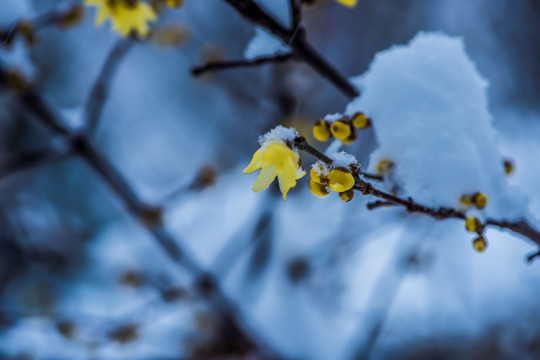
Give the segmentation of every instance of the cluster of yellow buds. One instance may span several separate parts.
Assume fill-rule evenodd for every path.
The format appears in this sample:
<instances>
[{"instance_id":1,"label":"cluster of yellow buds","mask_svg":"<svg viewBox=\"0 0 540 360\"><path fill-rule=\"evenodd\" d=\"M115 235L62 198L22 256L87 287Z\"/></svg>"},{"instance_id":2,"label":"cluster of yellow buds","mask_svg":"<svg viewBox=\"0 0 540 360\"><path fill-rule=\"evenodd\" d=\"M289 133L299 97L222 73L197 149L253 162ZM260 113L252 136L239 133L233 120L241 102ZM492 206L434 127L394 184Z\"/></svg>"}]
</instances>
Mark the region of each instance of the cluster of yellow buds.
<instances>
[{"instance_id":1,"label":"cluster of yellow buds","mask_svg":"<svg viewBox=\"0 0 540 360\"><path fill-rule=\"evenodd\" d=\"M464 194L460 199L460 204L461 204L463 208L467 209L474 205L477 209L481 210L485 208L488 202L488 198L486 194L481 192L477 192L471 195Z\"/></svg>"},{"instance_id":2,"label":"cluster of yellow buds","mask_svg":"<svg viewBox=\"0 0 540 360\"><path fill-rule=\"evenodd\" d=\"M360 171L360 165L356 162L351 163L346 166L341 165L337 166L326 164L319 160L312 167L310 174L309 189L310 187L311 192L320 197L326 197L331 191L338 192L341 200L348 202L353 199L354 193L353 188L355 184L355 179L353 175L359 175Z\"/></svg>"},{"instance_id":3,"label":"cluster of yellow buds","mask_svg":"<svg viewBox=\"0 0 540 360\"><path fill-rule=\"evenodd\" d=\"M487 242L483 235L483 233L485 226L478 218L473 216L470 216L465 219L465 227L467 231L477 233L479 236L475 238L472 243L473 247L477 252L481 253L485 251L487 247Z\"/></svg>"},{"instance_id":4,"label":"cluster of yellow buds","mask_svg":"<svg viewBox=\"0 0 540 360\"><path fill-rule=\"evenodd\" d=\"M317 120L313 128L313 134L315 138L320 141L327 141L332 138L340 139L345 145L349 145L357 138L356 129L363 129L367 127L371 124L370 118L361 112L356 112L352 117L345 116L332 122L323 119Z\"/></svg>"}]
</instances>

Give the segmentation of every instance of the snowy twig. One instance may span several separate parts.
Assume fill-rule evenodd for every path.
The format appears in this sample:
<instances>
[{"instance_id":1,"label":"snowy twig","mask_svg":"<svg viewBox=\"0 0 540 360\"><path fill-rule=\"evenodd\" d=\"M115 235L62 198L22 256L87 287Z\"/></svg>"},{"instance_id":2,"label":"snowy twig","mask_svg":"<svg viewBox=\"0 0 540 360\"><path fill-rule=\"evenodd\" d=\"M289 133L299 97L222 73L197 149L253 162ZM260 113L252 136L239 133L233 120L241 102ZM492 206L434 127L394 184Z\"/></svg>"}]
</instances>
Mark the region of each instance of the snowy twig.
<instances>
[{"instance_id":1,"label":"snowy twig","mask_svg":"<svg viewBox=\"0 0 540 360\"><path fill-rule=\"evenodd\" d=\"M0 165L0 178L8 177L18 172L52 163L67 158L72 152L68 150L60 150L53 148L47 148L41 150L24 153L22 153L5 162Z\"/></svg>"},{"instance_id":2,"label":"snowy twig","mask_svg":"<svg viewBox=\"0 0 540 360\"><path fill-rule=\"evenodd\" d=\"M280 63L288 61L294 58L294 55L291 53L285 53L283 54L279 54L268 56L258 57L253 59L247 60L249 59L226 61L222 61L210 62L204 65L195 67L191 69L191 74L195 76L199 76L207 72L212 71L231 69L235 68L244 67L253 67L265 64L272 63Z\"/></svg>"},{"instance_id":3,"label":"snowy twig","mask_svg":"<svg viewBox=\"0 0 540 360\"><path fill-rule=\"evenodd\" d=\"M224 0L248 20L269 31L291 48L295 58L306 63L321 75L332 83L344 94L351 99L359 96L359 91L340 73L325 60L307 41L304 29L300 26L292 29L288 29L283 26L264 10L253 0Z\"/></svg>"},{"instance_id":4,"label":"snowy twig","mask_svg":"<svg viewBox=\"0 0 540 360\"><path fill-rule=\"evenodd\" d=\"M87 100L84 115L85 124L88 134L91 135L95 132L110 90L112 79L118 68L123 58L136 42L136 38L120 39L109 54L106 60Z\"/></svg>"},{"instance_id":5,"label":"snowy twig","mask_svg":"<svg viewBox=\"0 0 540 360\"><path fill-rule=\"evenodd\" d=\"M140 221L166 253L170 259L190 272L194 278L195 289L201 297L205 299L213 306L223 323L227 326L229 334L236 337L243 349L256 348L263 354L275 358L281 358L261 337L257 337L252 329L246 324L239 310L223 291L218 281L214 276L203 269L188 252L179 245L179 241L172 236L162 223L163 214L160 207L153 207L146 204L136 195L125 178L99 150L93 145L85 134L75 133L63 124L59 118L43 99L32 87L28 86L24 91L16 93L16 98L23 107L35 115L35 118L59 136L63 137L69 144L73 151L92 167L95 171L109 186L118 197L123 201L130 213ZM8 79L8 72L5 67L0 64L0 86L10 86Z\"/></svg>"},{"instance_id":6,"label":"snowy twig","mask_svg":"<svg viewBox=\"0 0 540 360\"><path fill-rule=\"evenodd\" d=\"M465 220L467 215L453 208L445 207L433 208L417 203L411 198L404 199L377 189L354 174L356 182L353 189L359 191L365 195L371 195L391 204L403 207L410 213L420 213L434 218L440 220L453 218ZM491 219L487 219L484 226L494 226L503 229L507 229L524 236L540 246L540 232L534 228L524 220L513 222ZM295 145L298 149L306 152L316 157L327 164L331 164L332 160L308 144L304 137L298 137L295 141Z\"/></svg>"}]
</instances>

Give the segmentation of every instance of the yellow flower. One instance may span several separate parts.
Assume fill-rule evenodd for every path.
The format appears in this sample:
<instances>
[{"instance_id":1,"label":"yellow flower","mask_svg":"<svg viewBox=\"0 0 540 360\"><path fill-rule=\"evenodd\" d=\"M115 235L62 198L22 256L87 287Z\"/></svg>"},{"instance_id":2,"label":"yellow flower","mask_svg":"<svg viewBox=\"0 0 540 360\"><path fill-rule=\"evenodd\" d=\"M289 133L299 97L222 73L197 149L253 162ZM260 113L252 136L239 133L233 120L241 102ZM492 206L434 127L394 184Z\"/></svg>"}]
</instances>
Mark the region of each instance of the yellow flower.
<instances>
[{"instance_id":1,"label":"yellow flower","mask_svg":"<svg viewBox=\"0 0 540 360\"><path fill-rule=\"evenodd\" d=\"M253 187L253 191L260 192L266 189L274 180L277 175L280 189L285 200L287 193L291 188L296 186L296 180L304 176L306 172L300 168L299 162L300 158L297 152L293 150L285 144L278 142L261 146L254 154L251 163L242 171L245 173L252 173L257 170L262 169Z\"/></svg>"},{"instance_id":2,"label":"yellow flower","mask_svg":"<svg viewBox=\"0 0 540 360\"><path fill-rule=\"evenodd\" d=\"M111 11L113 2L106 0L85 0L85 4L88 6L95 6L97 11L95 22L96 26L101 26L107 19L111 17Z\"/></svg>"},{"instance_id":3,"label":"yellow flower","mask_svg":"<svg viewBox=\"0 0 540 360\"><path fill-rule=\"evenodd\" d=\"M334 0L337 2L343 5L351 8L356 6L357 2L357 0Z\"/></svg>"},{"instance_id":4,"label":"yellow flower","mask_svg":"<svg viewBox=\"0 0 540 360\"><path fill-rule=\"evenodd\" d=\"M149 23L156 20L157 16L151 6L144 2L140 1L114 0L85 0L86 5L92 5L97 7L96 25L101 26L107 18L111 18L113 23L113 30L125 37L129 36L133 32L143 38L147 36L149 32Z\"/></svg>"}]
</instances>

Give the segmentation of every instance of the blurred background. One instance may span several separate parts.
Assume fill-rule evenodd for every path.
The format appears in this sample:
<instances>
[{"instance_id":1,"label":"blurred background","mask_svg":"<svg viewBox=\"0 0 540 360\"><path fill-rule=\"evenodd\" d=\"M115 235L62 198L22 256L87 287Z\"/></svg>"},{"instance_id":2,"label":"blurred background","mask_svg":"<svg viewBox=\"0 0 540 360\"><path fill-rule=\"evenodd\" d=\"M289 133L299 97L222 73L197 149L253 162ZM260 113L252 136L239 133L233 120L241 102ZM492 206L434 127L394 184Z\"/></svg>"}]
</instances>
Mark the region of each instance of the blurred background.
<instances>
[{"instance_id":1,"label":"blurred background","mask_svg":"<svg viewBox=\"0 0 540 360\"><path fill-rule=\"evenodd\" d=\"M216 279L244 323L241 333L260 346L243 344L236 332L228 328L213 306L194 285L194 273L170 260L148 230L148 219L134 217L103 179L81 157L69 156L14 172L2 172L0 179L0 359L262 359L278 355L284 359L540 359L540 263L523 260L535 247L512 233L489 230L490 247L485 254L474 253L461 221L438 221L398 209L366 210L369 200L359 196L347 204L332 196L322 200L310 194L304 177L284 202L276 188L255 195L251 189L256 177L240 173L258 147L257 137L277 125L293 126L321 149L325 147L311 138L311 127L316 119L343 110L349 99L307 66L298 62L235 69L192 77L190 68L210 61L241 59L255 29L222 0L186 0L181 8L162 12L155 29L174 28L179 40L167 45L155 37L132 46L122 58L91 142L112 162L143 202L163 209L162 223L186 252ZM540 4L535 0L512 1L498 0L360 0L353 10L330 0L315 0L304 6L304 19L309 42L348 78L364 73L377 52L408 42L418 31L439 31L463 38L468 54L489 83L489 105L502 150L514 160L517 170L511 181L530 195L530 211L540 218L539 158L540 150ZM82 22L71 28L43 27L30 45L21 38L0 46L1 64L20 69L69 129L82 126L85 103L109 53L120 39L108 26L94 27L95 10L87 7ZM61 141L5 90L0 93L0 165L53 146L62 147ZM49 0L3 0L0 9L0 31L9 32L16 22L65 8L74 2ZM364 166L377 143L372 131L365 131L350 149ZM287 0L259 1L282 20L287 21Z\"/></svg>"}]
</instances>

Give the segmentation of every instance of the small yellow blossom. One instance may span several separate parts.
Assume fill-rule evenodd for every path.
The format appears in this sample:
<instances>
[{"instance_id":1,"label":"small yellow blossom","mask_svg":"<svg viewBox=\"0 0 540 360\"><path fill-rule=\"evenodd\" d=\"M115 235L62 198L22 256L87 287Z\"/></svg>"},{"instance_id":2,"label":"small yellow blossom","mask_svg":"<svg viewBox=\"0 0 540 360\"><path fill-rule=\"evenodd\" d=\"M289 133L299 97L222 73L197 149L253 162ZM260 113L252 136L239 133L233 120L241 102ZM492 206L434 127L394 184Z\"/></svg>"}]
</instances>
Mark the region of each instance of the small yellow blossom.
<instances>
[{"instance_id":1,"label":"small yellow blossom","mask_svg":"<svg viewBox=\"0 0 540 360\"><path fill-rule=\"evenodd\" d=\"M355 114L354 114L351 121L353 126L356 128L361 129L366 128L371 122L369 118L364 113L360 112Z\"/></svg>"},{"instance_id":2,"label":"small yellow blossom","mask_svg":"<svg viewBox=\"0 0 540 360\"><path fill-rule=\"evenodd\" d=\"M157 16L151 6L142 1L112 0L85 0L86 5L97 6L96 25L101 26L107 19L112 18L113 30L125 37L129 36L132 32L143 38L147 36L149 32L149 23L156 20Z\"/></svg>"},{"instance_id":3,"label":"small yellow blossom","mask_svg":"<svg viewBox=\"0 0 540 360\"><path fill-rule=\"evenodd\" d=\"M245 173L252 173L258 169L262 169L253 187L253 191L260 192L266 189L274 180L277 175L280 189L285 200L287 193L291 188L296 186L296 180L304 176L306 172L301 169L299 164L300 158L298 153L283 143L276 142L263 146L257 150L253 156L251 163L242 171Z\"/></svg>"},{"instance_id":4,"label":"small yellow blossom","mask_svg":"<svg viewBox=\"0 0 540 360\"><path fill-rule=\"evenodd\" d=\"M331 124L330 127L331 132L334 137L340 140L344 140L348 138L351 134L352 130L351 127L346 121L342 120L337 120Z\"/></svg>"},{"instance_id":5,"label":"small yellow blossom","mask_svg":"<svg viewBox=\"0 0 540 360\"><path fill-rule=\"evenodd\" d=\"M470 232L477 232L478 230L481 226L480 220L477 218L473 216L470 216L466 218L465 226L466 224L466 230Z\"/></svg>"},{"instance_id":6,"label":"small yellow blossom","mask_svg":"<svg viewBox=\"0 0 540 360\"><path fill-rule=\"evenodd\" d=\"M337 2L341 4L350 8L352 8L356 6L357 2L357 0L334 0Z\"/></svg>"},{"instance_id":7,"label":"small yellow blossom","mask_svg":"<svg viewBox=\"0 0 540 360\"><path fill-rule=\"evenodd\" d=\"M477 209L484 209L488 202L488 198L487 195L481 192L480 192L473 194L472 200Z\"/></svg>"},{"instance_id":8,"label":"small yellow blossom","mask_svg":"<svg viewBox=\"0 0 540 360\"><path fill-rule=\"evenodd\" d=\"M337 168L330 171L327 176L328 180L328 185L331 190L338 192L344 192L350 189L354 186L355 182L353 175L347 169L343 168Z\"/></svg>"},{"instance_id":9,"label":"small yellow blossom","mask_svg":"<svg viewBox=\"0 0 540 360\"><path fill-rule=\"evenodd\" d=\"M309 188L312 193L319 197L325 197L329 195L330 191L326 185L317 182L310 178L309 183Z\"/></svg>"},{"instance_id":10,"label":"small yellow blossom","mask_svg":"<svg viewBox=\"0 0 540 360\"><path fill-rule=\"evenodd\" d=\"M332 135L330 131L330 127L328 122L323 119L319 119L315 124L313 128L313 134L315 138L319 141L324 141L322 142L329 140Z\"/></svg>"}]
</instances>

